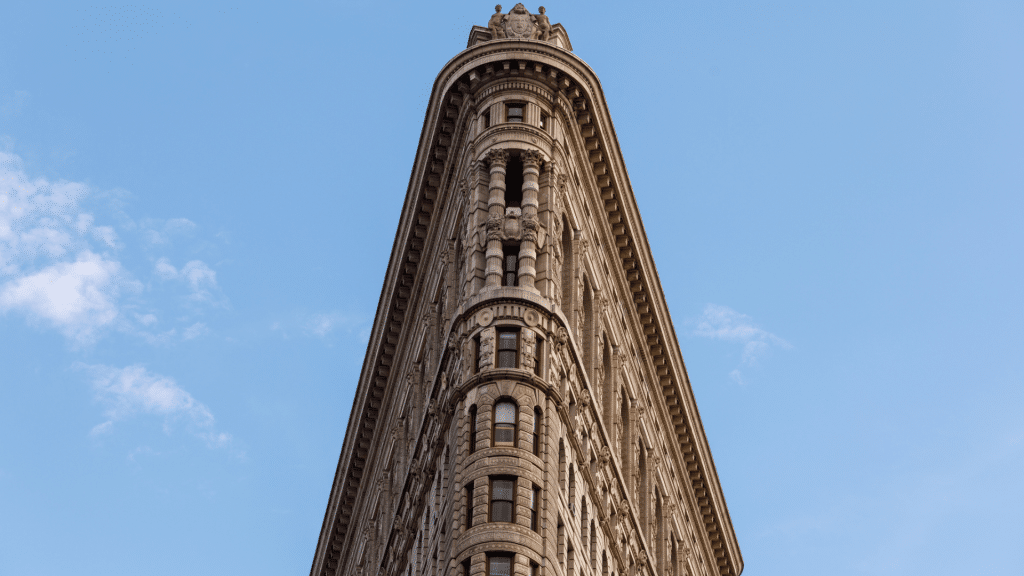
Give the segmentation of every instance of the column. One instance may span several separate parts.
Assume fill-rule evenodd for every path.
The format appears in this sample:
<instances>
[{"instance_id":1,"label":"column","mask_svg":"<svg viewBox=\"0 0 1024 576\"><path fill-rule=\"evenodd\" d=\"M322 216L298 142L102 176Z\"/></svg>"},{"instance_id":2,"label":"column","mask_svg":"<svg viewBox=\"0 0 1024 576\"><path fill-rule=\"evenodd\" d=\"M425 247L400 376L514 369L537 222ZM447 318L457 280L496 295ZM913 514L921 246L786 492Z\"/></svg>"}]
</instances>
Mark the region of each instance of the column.
<instances>
[{"instance_id":1,"label":"column","mask_svg":"<svg viewBox=\"0 0 1024 576\"><path fill-rule=\"evenodd\" d=\"M492 150L487 153L490 164L490 173L487 230L486 271L485 287L497 287L501 286L503 251L501 237L501 230L504 220L505 211L506 167L508 160L508 152L504 150Z\"/></svg>"},{"instance_id":2,"label":"column","mask_svg":"<svg viewBox=\"0 0 1024 576\"><path fill-rule=\"evenodd\" d=\"M522 221L523 231L518 263L519 267L518 278L518 283L521 288L535 289L536 269L536 247L537 233L539 226L538 217L539 195L539 170L542 159L541 153L536 150L527 150L522 155L524 171L523 178Z\"/></svg>"}]
</instances>

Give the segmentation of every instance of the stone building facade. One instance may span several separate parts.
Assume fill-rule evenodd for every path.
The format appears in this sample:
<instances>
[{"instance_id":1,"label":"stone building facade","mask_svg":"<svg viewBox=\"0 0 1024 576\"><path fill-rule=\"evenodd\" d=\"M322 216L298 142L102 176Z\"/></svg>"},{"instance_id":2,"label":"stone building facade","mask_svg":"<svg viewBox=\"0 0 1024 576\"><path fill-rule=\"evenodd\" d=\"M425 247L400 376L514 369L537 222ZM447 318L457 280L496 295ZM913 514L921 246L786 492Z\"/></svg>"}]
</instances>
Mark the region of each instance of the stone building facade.
<instances>
[{"instance_id":1,"label":"stone building facade","mask_svg":"<svg viewBox=\"0 0 1024 576\"><path fill-rule=\"evenodd\" d=\"M564 27L518 5L506 14L496 10L487 27L473 26L467 48L446 64L436 79L313 564L311 576L651 576L740 575L742 560L598 77L573 51Z\"/></svg>"}]
</instances>

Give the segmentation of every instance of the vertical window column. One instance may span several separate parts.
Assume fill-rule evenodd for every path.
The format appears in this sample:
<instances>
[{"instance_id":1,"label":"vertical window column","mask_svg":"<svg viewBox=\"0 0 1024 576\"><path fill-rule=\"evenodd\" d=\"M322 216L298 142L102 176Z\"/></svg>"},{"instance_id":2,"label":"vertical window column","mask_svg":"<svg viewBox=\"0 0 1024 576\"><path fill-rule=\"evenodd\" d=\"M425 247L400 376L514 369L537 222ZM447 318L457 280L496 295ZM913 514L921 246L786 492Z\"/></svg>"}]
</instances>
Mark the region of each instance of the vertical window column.
<instances>
[{"instance_id":1,"label":"vertical window column","mask_svg":"<svg viewBox=\"0 0 1024 576\"><path fill-rule=\"evenodd\" d=\"M505 209L506 167L509 159L508 153L504 150L492 150L487 154L490 165L490 175L488 209L486 263L486 277L485 286L490 287L497 287L502 285L503 258L504 254L501 236L501 228L504 219Z\"/></svg>"},{"instance_id":2,"label":"vertical window column","mask_svg":"<svg viewBox=\"0 0 1024 576\"><path fill-rule=\"evenodd\" d=\"M519 286L529 288L535 288L537 254L536 250L537 232L539 227L537 214L539 205L539 171L542 160L541 152L534 150L527 150L522 154L523 170L522 201L522 218L523 234L519 254Z\"/></svg>"}]
</instances>

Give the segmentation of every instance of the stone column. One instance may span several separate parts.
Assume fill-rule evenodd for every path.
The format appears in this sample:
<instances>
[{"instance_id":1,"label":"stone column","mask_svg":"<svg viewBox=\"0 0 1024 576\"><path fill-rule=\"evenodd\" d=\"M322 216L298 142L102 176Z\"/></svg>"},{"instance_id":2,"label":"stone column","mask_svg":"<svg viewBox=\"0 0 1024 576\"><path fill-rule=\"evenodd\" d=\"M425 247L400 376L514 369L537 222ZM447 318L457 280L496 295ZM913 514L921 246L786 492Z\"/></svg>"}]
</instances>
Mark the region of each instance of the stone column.
<instances>
[{"instance_id":1,"label":"stone column","mask_svg":"<svg viewBox=\"0 0 1024 576\"><path fill-rule=\"evenodd\" d=\"M539 195L539 170L542 159L541 152L534 150L527 150L522 155L524 171L523 176L522 222L523 230L518 263L518 283L521 288L535 289L536 267L537 252L536 254L537 234L539 227L538 217Z\"/></svg>"},{"instance_id":2,"label":"stone column","mask_svg":"<svg viewBox=\"0 0 1024 576\"><path fill-rule=\"evenodd\" d=\"M505 211L506 167L509 156L506 150L491 150L488 154L490 165L490 175L488 209L486 256L486 287L501 287L503 252L501 234Z\"/></svg>"}]
</instances>

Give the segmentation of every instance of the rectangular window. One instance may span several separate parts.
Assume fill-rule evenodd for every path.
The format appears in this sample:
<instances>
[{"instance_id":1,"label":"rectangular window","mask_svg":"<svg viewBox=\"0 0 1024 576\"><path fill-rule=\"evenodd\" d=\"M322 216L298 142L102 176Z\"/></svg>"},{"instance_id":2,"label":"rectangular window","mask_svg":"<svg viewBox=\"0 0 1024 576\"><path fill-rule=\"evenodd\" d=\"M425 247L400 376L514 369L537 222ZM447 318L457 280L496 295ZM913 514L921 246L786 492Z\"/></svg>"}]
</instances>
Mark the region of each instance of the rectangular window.
<instances>
[{"instance_id":1,"label":"rectangular window","mask_svg":"<svg viewBox=\"0 0 1024 576\"><path fill-rule=\"evenodd\" d=\"M535 342L534 365L534 372L536 376L543 377L542 370L542 362L544 358L544 342L543 338L537 337Z\"/></svg>"},{"instance_id":2,"label":"rectangular window","mask_svg":"<svg viewBox=\"0 0 1024 576\"><path fill-rule=\"evenodd\" d=\"M474 484L471 480L465 487L466 509L465 528L468 529L472 527L473 523L473 511L474 513L473 500Z\"/></svg>"},{"instance_id":3,"label":"rectangular window","mask_svg":"<svg viewBox=\"0 0 1024 576\"><path fill-rule=\"evenodd\" d=\"M490 110L488 109L482 113L484 127L483 125L484 130L491 126L491 119Z\"/></svg>"},{"instance_id":4,"label":"rectangular window","mask_svg":"<svg viewBox=\"0 0 1024 576\"><path fill-rule=\"evenodd\" d=\"M542 415L539 408L534 408L534 415L532 447L534 455L540 456L540 427Z\"/></svg>"},{"instance_id":5,"label":"rectangular window","mask_svg":"<svg viewBox=\"0 0 1024 576\"><path fill-rule=\"evenodd\" d=\"M503 247L503 265L502 286L518 286L518 266L519 246L514 245Z\"/></svg>"},{"instance_id":6,"label":"rectangular window","mask_svg":"<svg viewBox=\"0 0 1024 576\"><path fill-rule=\"evenodd\" d=\"M549 131L549 126L550 120L547 114L541 112L540 121L540 128L545 131Z\"/></svg>"},{"instance_id":7,"label":"rectangular window","mask_svg":"<svg viewBox=\"0 0 1024 576\"><path fill-rule=\"evenodd\" d=\"M469 454L475 452L477 443L477 408L475 404L470 408L469 419Z\"/></svg>"},{"instance_id":8,"label":"rectangular window","mask_svg":"<svg viewBox=\"0 0 1024 576\"><path fill-rule=\"evenodd\" d=\"M488 576L512 576L512 556L490 556L488 559Z\"/></svg>"},{"instance_id":9,"label":"rectangular window","mask_svg":"<svg viewBox=\"0 0 1024 576\"><path fill-rule=\"evenodd\" d=\"M540 488L534 485L532 492L530 506L531 513L530 524L531 529L535 531L539 531L539 517L540 495Z\"/></svg>"},{"instance_id":10,"label":"rectangular window","mask_svg":"<svg viewBox=\"0 0 1024 576\"><path fill-rule=\"evenodd\" d=\"M498 368L518 368L518 331L504 331L498 333L498 347L497 354Z\"/></svg>"},{"instance_id":11,"label":"rectangular window","mask_svg":"<svg viewBox=\"0 0 1024 576\"><path fill-rule=\"evenodd\" d=\"M491 484L491 499L490 522L514 522L515 479L505 479L492 479Z\"/></svg>"},{"instance_id":12,"label":"rectangular window","mask_svg":"<svg viewBox=\"0 0 1024 576\"><path fill-rule=\"evenodd\" d=\"M509 103L507 106L507 122L514 123L523 123L525 105L522 103Z\"/></svg>"},{"instance_id":13,"label":"rectangular window","mask_svg":"<svg viewBox=\"0 0 1024 576\"><path fill-rule=\"evenodd\" d=\"M473 337L473 372L475 373L479 371L480 367L480 363L481 341L479 334Z\"/></svg>"}]
</instances>

